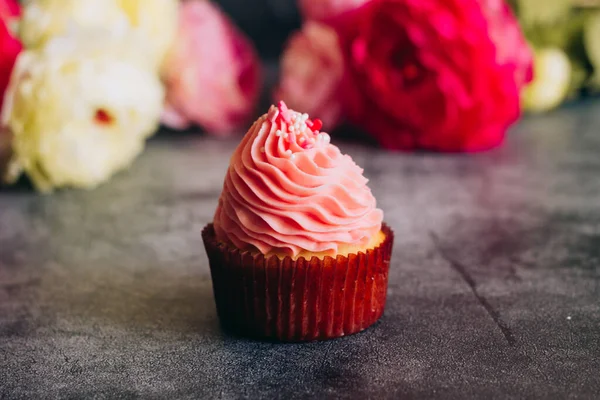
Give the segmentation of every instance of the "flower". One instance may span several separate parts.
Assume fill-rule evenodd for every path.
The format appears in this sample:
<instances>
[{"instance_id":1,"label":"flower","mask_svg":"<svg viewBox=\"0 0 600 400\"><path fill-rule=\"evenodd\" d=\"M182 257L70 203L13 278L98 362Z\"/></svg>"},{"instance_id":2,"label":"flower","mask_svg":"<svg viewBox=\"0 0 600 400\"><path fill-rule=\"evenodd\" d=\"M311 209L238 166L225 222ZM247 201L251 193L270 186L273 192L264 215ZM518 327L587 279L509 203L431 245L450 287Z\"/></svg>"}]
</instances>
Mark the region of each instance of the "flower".
<instances>
[{"instance_id":1,"label":"flower","mask_svg":"<svg viewBox=\"0 0 600 400\"><path fill-rule=\"evenodd\" d=\"M283 55L280 82L278 87L275 91L274 96L277 100L284 100L290 107L320 118L327 129L332 129L340 122L342 105L342 101L339 95L339 88L344 69L343 57L340 51L335 31L328 26L315 22L309 22L304 25L302 30L292 37Z\"/></svg>"},{"instance_id":2,"label":"flower","mask_svg":"<svg viewBox=\"0 0 600 400\"><path fill-rule=\"evenodd\" d=\"M61 37L50 40L43 49L23 51L17 61L6 96L5 108L2 113L2 123L9 128L13 136L13 156L9 166L8 181L15 180L24 169L39 190L49 191L56 187L71 186L85 188L93 188L130 164L143 148L145 139L153 133L158 123L164 97L163 89L155 71L145 66L145 57L137 58L130 51L131 45L114 39L106 32L93 37L89 36Z\"/></svg>"},{"instance_id":3,"label":"flower","mask_svg":"<svg viewBox=\"0 0 600 400\"><path fill-rule=\"evenodd\" d=\"M72 34L71 32L82 28L95 30L102 29L106 31L123 35L138 36L143 39L138 42L143 44L142 48L135 48L130 50L137 52L145 51L150 64L157 69L161 66L175 36L177 22L178 0L111 0L37 0L26 3L19 31L20 35L26 48L36 48L44 46L46 42L56 36Z\"/></svg>"},{"instance_id":4,"label":"flower","mask_svg":"<svg viewBox=\"0 0 600 400\"><path fill-rule=\"evenodd\" d=\"M189 0L181 3L180 7L178 36L166 62L164 80L167 86L167 102L162 120L165 125L177 129L184 129L192 124L197 124L212 132L225 133L245 124L252 115L260 89L259 60L249 41L241 34L216 6L207 1Z\"/></svg>"},{"instance_id":5,"label":"flower","mask_svg":"<svg viewBox=\"0 0 600 400\"><path fill-rule=\"evenodd\" d=\"M121 10L115 0L38 0L27 2L24 7L22 19L19 25L19 35L26 48L35 48L43 46L46 42L56 36L64 35L73 27L81 27L99 29L104 29L108 31L121 31L127 28L128 24L126 16Z\"/></svg>"},{"instance_id":6,"label":"flower","mask_svg":"<svg viewBox=\"0 0 600 400\"><path fill-rule=\"evenodd\" d=\"M535 78L530 85L525 88L523 95L524 108L528 111L535 112L544 112L559 106L565 99L568 93L571 80L571 74L572 68L568 57L562 50L553 48L548 48L535 51Z\"/></svg>"},{"instance_id":7,"label":"flower","mask_svg":"<svg viewBox=\"0 0 600 400\"><path fill-rule=\"evenodd\" d=\"M11 27L20 15L20 7L16 0L0 0L0 113L3 105L4 94L8 85L15 61L22 48L20 41L13 35ZM5 167L6 161L10 155L10 141L11 137L8 131L0 125L0 175Z\"/></svg>"},{"instance_id":8,"label":"flower","mask_svg":"<svg viewBox=\"0 0 600 400\"><path fill-rule=\"evenodd\" d=\"M379 0L335 20L347 66L342 86L346 112L349 118L367 130L386 148L408 150L417 148L444 151L481 151L497 146L502 142L507 128L520 114L519 93L522 85L531 79L531 65L529 51L523 37L518 32L515 20L505 4L495 0L435 0L424 2L405 0Z\"/></svg>"},{"instance_id":9,"label":"flower","mask_svg":"<svg viewBox=\"0 0 600 400\"><path fill-rule=\"evenodd\" d=\"M141 33L146 40L152 43L153 57L156 65L160 66L164 61L165 57L173 43L177 29L178 13L179 0L117 0L118 4L127 16L131 25Z\"/></svg>"},{"instance_id":10,"label":"flower","mask_svg":"<svg viewBox=\"0 0 600 400\"><path fill-rule=\"evenodd\" d=\"M300 10L304 18L311 20L325 21L344 13L358 8L363 5L372 0L300 0L299 3Z\"/></svg>"},{"instance_id":11,"label":"flower","mask_svg":"<svg viewBox=\"0 0 600 400\"><path fill-rule=\"evenodd\" d=\"M18 0L0 0L0 20L9 25L13 22L17 21L21 14L21 10Z\"/></svg>"},{"instance_id":12,"label":"flower","mask_svg":"<svg viewBox=\"0 0 600 400\"><path fill-rule=\"evenodd\" d=\"M496 47L497 52L496 57L498 64L509 67L514 70L517 85L521 88L531 81L533 72L532 62L532 54L531 50L527 44L522 31L510 8L503 0L482 0L483 11L489 24L489 35Z\"/></svg>"},{"instance_id":13,"label":"flower","mask_svg":"<svg viewBox=\"0 0 600 400\"><path fill-rule=\"evenodd\" d=\"M19 4L14 0L0 0L0 111L2 108L4 93L8 84L13 66L18 55L22 49L21 43L11 32L10 26L15 19L19 16L20 12Z\"/></svg>"}]
</instances>

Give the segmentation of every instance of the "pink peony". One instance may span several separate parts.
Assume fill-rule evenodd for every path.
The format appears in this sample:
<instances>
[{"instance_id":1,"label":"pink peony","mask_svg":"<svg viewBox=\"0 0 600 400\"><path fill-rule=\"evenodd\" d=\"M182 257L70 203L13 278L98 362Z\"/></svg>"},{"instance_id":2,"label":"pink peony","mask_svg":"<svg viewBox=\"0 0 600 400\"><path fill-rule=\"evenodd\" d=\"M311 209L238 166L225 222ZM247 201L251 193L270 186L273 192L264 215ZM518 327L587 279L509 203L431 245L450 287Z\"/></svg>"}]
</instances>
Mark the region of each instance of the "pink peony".
<instances>
[{"instance_id":1,"label":"pink peony","mask_svg":"<svg viewBox=\"0 0 600 400\"><path fill-rule=\"evenodd\" d=\"M309 22L304 25L303 29L292 37L283 55L280 82L274 96L276 100L283 100L292 108L300 112L315 116L322 120L326 129L331 130L340 122L342 103L339 93L339 87L343 73L344 65L342 56L335 31L331 28L316 22Z\"/></svg>"},{"instance_id":2,"label":"pink peony","mask_svg":"<svg viewBox=\"0 0 600 400\"><path fill-rule=\"evenodd\" d=\"M334 24L337 28L347 65L342 85L347 116L374 136L385 148L407 150L418 148L443 151L479 151L494 147L502 143L507 129L520 115L519 93L523 85L531 79L531 54L513 16L501 0L378 0L339 18Z\"/></svg>"},{"instance_id":3,"label":"pink peony","mask_svg":"<svg viewBox=\"0 0 600 400\"><path fill-rule=\"evenodd\" d=\"M166 63L164 79L167 89L166 103L162 118L163 124L175 129L185 129L194 123L213 133L226 133L244 125L251 118L260 90L260 66L258 58L251 44L223 13L209 1L189 0L181 3L178 36Z\"/></svg>"},{"instance_id":4,"label":"pink peony","mask_svg":"<svg viewBox=\"0 0 600 400\"><path fill-rule=\"evenodd\" d=\"M519 25L510 8L503 0L482 0L483 10L489 21L489 34L497 49L497 63L510 66L514 70L517 83L520 87L524 86L533 79L533 64L531 51L527 44Z\"/></svg>"},{"instance_id":5,"label":"pink peony","mask_svg":"<svg viewBox=\"0 0 600 400\"><path fill-rule=\"evenodd\" d=\"M3 103L4 94L9 82L11 73L16 59L22 48L21 44L11 31L10 26L20 14L20 8L16 0L0 0L0 111Z\"/></svg>"},{"instance_id":6,"label":"pink peony","mask_svg":"<svg viewBox=\"0 0 600 400\"><path fill-rule=\"evenodd\" d=\"M300 10L304 18L311 20L325 21L344 13L355 9L373 0L299 0L299 4Z\"/></svg>"}]
</instances>

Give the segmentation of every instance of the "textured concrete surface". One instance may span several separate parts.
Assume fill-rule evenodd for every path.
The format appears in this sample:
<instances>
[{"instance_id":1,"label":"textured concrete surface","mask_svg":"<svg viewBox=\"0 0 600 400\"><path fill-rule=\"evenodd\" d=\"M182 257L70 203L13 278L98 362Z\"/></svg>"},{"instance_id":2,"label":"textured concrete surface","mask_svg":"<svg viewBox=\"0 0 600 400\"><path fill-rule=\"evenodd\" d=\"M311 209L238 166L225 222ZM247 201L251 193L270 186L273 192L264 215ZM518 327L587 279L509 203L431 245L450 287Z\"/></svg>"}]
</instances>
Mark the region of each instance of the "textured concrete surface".
<instances>
[{"instance_id":1,"label":"textured concrete surface","mask_svg":"<svg viewBox=\"0 0 600 400\"><path fill-rule=\"evenodd\" d=\"M585 103L542 117L523 120L501 149L478 155L391 154L353 144L341 145L363 166L396 237L387 310L380 323L363 333L331 342L286 345L252 341L227 335L218 326L205 253L199 232L212 217L234 141L220 141L198 135L159 135L131 170L93 192L63 191L49 197L37 196L25 185L0 192L0 398L286 398L541 398L600 398L600 104Z\"/></svg>"}]
</instances>

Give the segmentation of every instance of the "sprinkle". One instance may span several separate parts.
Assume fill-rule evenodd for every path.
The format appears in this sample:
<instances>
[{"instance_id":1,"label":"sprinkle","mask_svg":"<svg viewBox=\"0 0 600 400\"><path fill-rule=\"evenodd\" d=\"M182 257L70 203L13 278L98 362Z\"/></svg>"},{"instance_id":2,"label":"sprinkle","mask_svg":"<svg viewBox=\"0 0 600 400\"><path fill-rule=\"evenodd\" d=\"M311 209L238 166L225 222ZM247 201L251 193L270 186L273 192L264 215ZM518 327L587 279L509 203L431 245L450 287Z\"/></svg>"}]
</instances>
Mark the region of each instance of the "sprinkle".
<instances>
[{"instance_id":1,"label":"sprinkle","mask_svg":"<svg viewBox=\"0 0 600 400\"><path fill-rule=\"evenodd\" d=\"M294 160L296 158L296 154L291 154L290 158L292 159L290 160Z\"/></svg>"},{"instance_id":2,"label":"sprinkle","mask_svg":"<svg viewBox=\"0 0 600 400\"><path fill-rule=\"evenodd\" d=\"M284 139L288 139L288 135L289 137L288 133L283 133L283 137Z\"/></svg>"},{"instance_id":3,"label":"sprinkle","mask_svg":"<svg viewBox=\"0 0 600 400\"><path fill-rule=\"evenodd\" d=\"M302 143L306 141L304 140L306 140L304 136L300 136L298 141L300 142L298 143Z\"/></svg>"},{"instance_id":4,"label":"sprinkle","mask_svg":"<svg viewBox=\"0 0 600 400\"><path fill-rule=\"evenodd\" d=\"M318 134L317 135L317 141L321 141L323 139L323 135L320 133Z\"/></svg>"},{"instance_id":5,"label":"sprinkle","mask_svg":"<svg viewBox=\"0 0 600 400\"><path fill-rule=\"evenodd\" d=\"M290 122L290 112L286 105L283 101L280 101L278 104L278 109L280 113L280 114L285 122L288 123Z\"/></svg>"},{"instance_id":6,"label":"sprinkle","mask_svg":"<svg viewBox=\"0 0 600 400\"><path fill-rule=\"evenodd\" d=\"M276 136L279 137L283 136L282 135L282 131L281 130L277 130L276 132Z\"/></svg>"},{"instance_id":7,"label":"sprinkle","mask_svg":"<svg viewBox=\"0 0 600 400\"><path fill-rule=\"evenodd\" d=\"M321 120L320 119L316 119L310 122L312 123L307 125L315 132L320 130L323 126L323 124Z\"/></svg>"}]
</instances>

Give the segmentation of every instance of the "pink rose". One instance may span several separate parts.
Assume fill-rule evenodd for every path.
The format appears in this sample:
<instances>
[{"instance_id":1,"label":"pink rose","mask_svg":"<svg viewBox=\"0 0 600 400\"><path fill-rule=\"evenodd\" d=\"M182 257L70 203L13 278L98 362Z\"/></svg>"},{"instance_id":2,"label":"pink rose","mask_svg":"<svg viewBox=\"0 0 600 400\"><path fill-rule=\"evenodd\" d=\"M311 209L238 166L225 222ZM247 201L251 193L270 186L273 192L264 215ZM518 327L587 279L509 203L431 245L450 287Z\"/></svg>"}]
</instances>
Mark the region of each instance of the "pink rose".
<instances>
[{"instance_id":1,"label":"pink rose","mask_svg":"<svg viewBox=\"0 0 600 400\"><path fill-rule=\"evenodd\" d=\"M507 129L520 115L519 93L524 83L531 79L531 55L514 18L504 3L498 0L377 0L335 22L347 64L346 73L342 84L347 116L374 136L385 148L408 150L417 148L444 151L479 151L494 147L502 143Z\"/></svg>"},{"instance_id":2,"label":"pink rose","mask_svg":"<svg viewBox=\"0 0 600 400\"><path fill-rule=\"evenodd\" d=\"M373 0L299 0L300 11L304 18L311 20L325 21L331 18L355 9Z\"/></svg>"},{"instance_id":3,"label":"pink rose","mask_svg":"<svg viewBox=\"0 0 600 400\"><path fill-rule=\"evenodd\" d=\"M20 14L20 8L18 3L14 0L0 0L0 110L1 110L5 91L8 85L13 67L17 57L22 49L20 41L14 36L10 30L10 26Z\"/></svg>"},{"instance_id":4,"label":"pink rose","mask_svg":"<svg viewBox=\"0 0 600 400\"><path fill-rule=\"evenodd\" d=\"M251 118L260 90L260 66L258 58L251 44L223 13L209 1L195 0L181 2L178 36L166 63L164 79L167 87L167 99L161 122L172 128L185 129L194 123L213 133L226 133L244 125Z\"/></svg>"},{"instance_id":5,"label":"pink rose","mask_svg":"<svg viewBox=\"0 0 600 400\"><path fill-rule=\"evenodd\" d=\"M326 129L331 130L340 122L342 102L339 92L339 88L343 74L344 64L335 31L331 28L315 22L307 22L301 31L292 36L282 57L281 76L279 85L274 94L275 100L284 100L292 109L317 117L322 120Z\"/></svg>"},{"instance_id":6,"label":"pink rose","mask_svg":"<svg viewBox=\"0 0 600 400\"><path fill-rule=\"evenodd\" d=\"M483 10L489 21L490 35L497 48L497 57L498 63L505 65L509 65L514 69L518 85L522 87L532 80L533 76L533 56L529 47L526 42L519 25L510 8L503 0L482 0Z\"/></svg>"}]
</instances>

